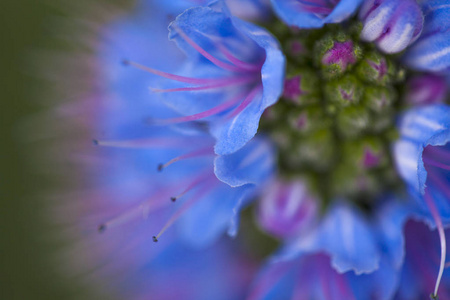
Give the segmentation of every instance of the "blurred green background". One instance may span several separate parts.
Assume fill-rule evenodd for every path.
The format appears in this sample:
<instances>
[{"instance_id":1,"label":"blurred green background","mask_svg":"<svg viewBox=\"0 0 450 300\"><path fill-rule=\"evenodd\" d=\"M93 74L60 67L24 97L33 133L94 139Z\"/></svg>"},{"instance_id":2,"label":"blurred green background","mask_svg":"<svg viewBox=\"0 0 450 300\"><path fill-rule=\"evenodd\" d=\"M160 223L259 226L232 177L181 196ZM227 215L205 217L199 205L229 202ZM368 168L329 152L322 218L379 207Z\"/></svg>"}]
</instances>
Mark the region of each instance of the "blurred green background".
<instances>
[{"instance_id":1,"label":"blurred green background","mask_svg":"<svg viewBox=\"0 0 450 300\"><path fill-rule=\"evenodd\" d=\"M0 183L0 296L1 300L20 299L99 299L99 295L82 284L80 278L70 278L63 276L58 272L57 259L61 241L53 237L57 229L46 216L48 203L44 196L55 187L55 181L48 175L43 175L41 168L47 164L36 161L45 147L40 143L23 142L21 127L28 119L38 113L46 110L49 103L48 99L41 99L48 87L40 77L35 64L40 51L46 49L51 50L55 45L54 29L59 19L64 18L71 12L64 7L65 1L60 0L48 1L24 0L2 0L0 4L0 25L1 48L0 57L2 74L1 81L0 128L1 132ZM50 163L47 168L53 168ZM38 125L35 130L40 130Z\"/></svg>"}]
</instances>

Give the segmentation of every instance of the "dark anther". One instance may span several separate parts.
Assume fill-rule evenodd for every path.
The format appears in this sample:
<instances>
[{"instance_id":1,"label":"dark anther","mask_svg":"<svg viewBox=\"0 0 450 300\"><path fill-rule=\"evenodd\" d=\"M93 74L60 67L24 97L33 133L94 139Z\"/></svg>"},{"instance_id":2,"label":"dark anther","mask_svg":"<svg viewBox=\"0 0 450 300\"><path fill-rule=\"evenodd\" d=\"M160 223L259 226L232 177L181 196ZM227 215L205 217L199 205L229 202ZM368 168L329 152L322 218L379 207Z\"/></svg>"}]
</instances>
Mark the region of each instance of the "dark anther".
<instances>
[{"instance_id":1,"label":"dark anther","mask_svg":"<svg viewBox=\"0 0 450 300\"><path fill-rule=\"evenodd\" d=\"M102 224L98 226L98 231L99 233L103 233L106 229L107 226L104 224Z\"/></svg>"}]
</instances>

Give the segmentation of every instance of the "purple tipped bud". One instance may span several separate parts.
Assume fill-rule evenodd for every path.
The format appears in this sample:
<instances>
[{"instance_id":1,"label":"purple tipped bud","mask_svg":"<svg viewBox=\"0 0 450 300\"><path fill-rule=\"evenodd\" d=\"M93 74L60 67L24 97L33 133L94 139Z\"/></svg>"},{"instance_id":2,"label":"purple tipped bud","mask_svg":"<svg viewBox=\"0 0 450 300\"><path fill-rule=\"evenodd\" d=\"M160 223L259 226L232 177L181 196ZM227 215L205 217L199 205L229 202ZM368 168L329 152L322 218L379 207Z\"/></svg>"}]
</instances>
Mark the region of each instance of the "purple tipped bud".
<instances>
[{"instance_id":1,"label":"purple tipped bud","mask_svg":"<svg viewBox=\"0 0 450 300\"><path fill-rule=\"evenodd\" d=\"M429 74L423 75L413 78L408 82L407 87L407 91L405 99L409 104L414 105L425 105L441 103L445 100L445 97L447 93L447 85L445 79L439 76Z\"/></svg>"},{"instance_id":2,"label":"purple tipped bud","mask_svg":"<svg viewBox=\"0 0 450 300\"><path fill-rule=\"evenodd\" d=\"M359 16L364 25L363 29L361 33L361 37L364 41L375 42L382 51L386 53L397 53L403 51L406 47L414 42L421 34L423 26L423 17L421 9L415 0L370 0L365 2L361 8Z\"/></svg>"},{"instance_id":3,"label":"purple tipped bud","mask_svg":"<svg viewBox=\"0 0 450 300\"><path fill-rule=\"evenodd\" d=\"M366 169L377 167L380 163L382 159L382 155L379 151L377 152L374 150L368 147L367 146L364 150L363 156L361 162L362 167Z\"/></svg>"},{"instance_id":4,"label":"purple tipped bud","mask_svg":"<svg viewBox=\"0 0 450 300\"><path fill-rule=\"evenodd\" d=\"M301 75L290 78L287 78L284 83L284 86L283 97L295 101L299 98L298 97L304 94L304 91L302 91L300 86L301 84Z\"/></svg>"},{"instance_id":5,"label":"purple tipped bud","mask_svg":"<svg viewBox=\"0 0 450 300\"><path fill-rule=\"evenodd\" d=\"M346 70L349 65L354 64L357 60L354 49L353 42L351 41L346 41L344 42L335 42L332 48L326 52L322 59L322 64L327 65L337 64L340 68L342 72Z\"/></svg>"},{"instance_id":6,"label":"purple tipped bud","mask_svg":"<svg viewBox=\"0 0 450 300\"><path fill-rule=\"evenodd\" d=\"M289 183L279 182L273 183L260 201L258 212L258 216L259 224L268 232L278 237L282 238L291 236L309 227L315 219L317 211L317 207L315 199L309 194L305 185L299 181Z\"/></svg>"}]
</instances>

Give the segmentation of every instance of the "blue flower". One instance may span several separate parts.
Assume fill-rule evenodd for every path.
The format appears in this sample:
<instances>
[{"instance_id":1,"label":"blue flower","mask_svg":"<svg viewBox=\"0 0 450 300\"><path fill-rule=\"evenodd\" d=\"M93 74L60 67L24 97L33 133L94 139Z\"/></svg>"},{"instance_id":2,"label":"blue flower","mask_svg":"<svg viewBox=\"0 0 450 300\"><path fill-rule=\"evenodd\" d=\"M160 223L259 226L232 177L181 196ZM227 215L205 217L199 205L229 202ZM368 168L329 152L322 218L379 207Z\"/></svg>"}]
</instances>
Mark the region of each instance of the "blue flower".
<instances>
[{"instance_id":1,"label":"blue flower","mask_svg":"<svg viewBox=\"0 0 450 300\"><path fill-rule=\"evenodd\" d=\"M347 19L355 12L363 0L314 0L310 1L300 0L271 0L275 11L282 20L289 25L301 28L318 28L328 23L338 23Z\"/></svg>"},{"instance_id":2,"label":"blue flower","mask_svg":"<svg viewBox=\"0 0 450 300\"><path fill-rule=\"evenodd\" d=\"M179 16L170 26L170 36L189 57L184 67L184 73L189 73L189 77L159 73L164 77L190 85L183 87L175 85L157 91L166 93L165 102L180 113L189 116L163 121L163 123L185 122L203 119L211 121L211 133L217 140L215 150L217 154L230 154L241 148L256 134L260 118L265 109L277 101L282 92L283 84L285 59L279 48L278 42L264 29L231 16L223 2L219 1L208 6L189 9Z\"/></svg>"},{"instance_id":3,"label":"blue flower","mask_svg":"<svg viewBox=\"0 0 450 300\"><path fill-rule=\"evenodd\" d=\"M397 275L394 267L390 262L387 253L383 251L373 224L364 219L361 213L354 208L341 203L330 210L315 230L299 235L297 240L288 242L275 257L271 259L261 271L254 282L250 299L275 299L279 296L283 299L301 299L305 294L308 298L319 299L372 299L387 299L392 297L396 287Z\"/></svg>"},{"instance_id":4,"label":"blue flower","mask_svg":"<svg viewBox=\"0 0 450 300\"><path fill-rule=\"evenodd\" d=\"M118 279L119 289L132 291L124 297L168 299L241 299L258 253L281 245L278 251L269 258L249 290L249 299L408 299L419 295L446 296L447 291L438 287L448 280L445 226L450 225L450 108L445 103L448 93L448 5L441 1L325 0L297 1L272 0L272 7L282 22L267 18L267 1L180 1L140 2L134 15L118 20L105 29L106 42L99 47L95 59L98 75L89 129L98 147L93 150L95 158L102 157L102 164L86 167L96 175L87 177L96 191L89 197L90 205L81 212L81 228L93 258L113 262L100 269L99 276L112 276L118 271L130 277ZM412 239L415 230L428 239L427 259L417 255L423 245ZM225 233L236 238L233 246L220 239ZM242 210L255 207L256 223ZM202 256L208 264L196 271ZM164 289L171 284L174 278L178 289ZM230 261L230 271L219 272ZM255 25L236 16L260 22ZM441 244L440 260L437 246Z\"/></svg>"},{"instance_id":5,"label":"blue flower","mask_svg":"<svg viewBox=\"0 0 450 300\"><path fill-rule=\"evenodd\" d=\"M437 295L440 281L444 271L446 260L446 242L444 226L449 224L450 220L449 183L448 179L449 169L448 165L449 149L448 142L450 138L450 107L443 105L432 105L425 107L412 109L406 112L399 122L400 138L394 146L394 157L400 174L407 184L412 197L416 199L421 208L424 218L438 230L441 244L441 260L438 277L433 295Z\"/></svg>"},{"instance_id":6,"label":"blue flower","mask_svg":"<svg viewBox=\"0 0 450 300\"><path fill-rule=\"evenodd\" d=\"M431 230L425 223L411 219L404 225L405 255L405 261L403 265L397 294L395 299L405 300L418 298L423 299L428 298L430 293L435 287L436 273L439 269L440 259L439 259L441 243L438 234L435 230ZM438 291L439 299L448 299L450 296L450 277L448 272L444 272L442 282ZM445 235L448 237L450 233L447 229ZM447 250L447 256L450 255L450 251Z\"/></svg>"},{"instance_id":7,"label":"blue flower","mask_svg":"<svg viewBox=\"0 0 450 300\"><path fill-rule=\"evenodd\" d=\"M103 155L109 155L111 161L118 161L128 167L116 169L114 163L98 183L111 186L131 183L131 187L127 187L115 196L128 200L126 207L120 215L116 212L98 221L102 231L123 223L139 220L155 209L163 208L167 210L172 198L179 202L184 202L172 213L173 217L166 217L166 224L160 224L160 228L154 228L154 235L158 238L176 219L180 218L180 236L190 244L199 245L212 244L225 230L234 236L237 232L240 209L248 204L256 187L270 178L273 167L273 148L264 138L255 139L237 153L223 157L216 157L214 150L214 139L201 124L190 124L155 127L151 130L143 120L147 118L176 117L175 113L156 101L148 101L152 97L146 86L158 81L158 76L121 65L121 55L125 54L140 61L158 64L162 58L172 54L170 62L174 65L182 60L171 44L162 39L160 24L162 20L155 18L156 25L140 17L146 10L140 10L136 18L121 20L111 26L109 30L121 29L115 39L111 48L111 41L103 51L104 67L100 85L104 87L103 97L109 102L97 108L101 112L95 125L96 145L115 148L108 151ZM132 47L125 52L121 46L136 43L149 47L146 30L151 30L154 39L158 41L160 46L150 55L139 47ZM239 174L240 169L243 176L239 177L239 183L230 186L218 180L214 172L227 184L227 169ZM137 193L135 202L131 201L130 195ZM224 166L215 170L214 164ZM153 184L140 186L147 181Z\"/></svg>"},{"instance_id":8,"label":"blue flower","mask_svg":"<svg viewBox=\"0 0 450 300\"><path fill-rule=\"evenodd\" d=\"M413 108L406 112L401 118L399 122L400 139L394 144L394 156L399 174L405 181L414 197L424 209L429 211L431 209L427 199L431 197L445 223L450 222L450 205L447 194L447 173L446 164L447 146L450 136L450 108L445 105L433 105L431 106Z\"/></svg>"}]
</instances>

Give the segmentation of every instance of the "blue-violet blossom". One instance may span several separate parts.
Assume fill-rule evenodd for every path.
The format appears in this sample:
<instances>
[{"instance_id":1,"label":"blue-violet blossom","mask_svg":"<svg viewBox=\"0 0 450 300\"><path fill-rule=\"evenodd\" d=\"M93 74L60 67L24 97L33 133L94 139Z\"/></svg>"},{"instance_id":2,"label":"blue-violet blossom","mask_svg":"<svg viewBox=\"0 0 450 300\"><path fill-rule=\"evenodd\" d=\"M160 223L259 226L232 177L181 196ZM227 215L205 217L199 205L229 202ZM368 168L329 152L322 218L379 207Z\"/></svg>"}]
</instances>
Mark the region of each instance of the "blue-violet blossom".
<instances>
[{"instance_id":1,"label":"blue-violet blossom","mask_svg":"<svg viewBox=\"0 0 450 300\"><path fill-rule=\"evenodd\" d=\"M80 264L82 268L101 266L92 274L96 279L113 283L117 292L127 299L376 299L446 299L450 297L447 247L450 222L450 112L448 88L450 67L450 2L442 0L275 0L172 1L155 0L138 2L134 13L103 27L101 34L108 40L96 49L96 80L94 116L88 125L96 146L89 150L94 158L82 167L89 183L88 199L76 217L83 247L79 258L97 263Z\"/></svg>"}]
</instances>

